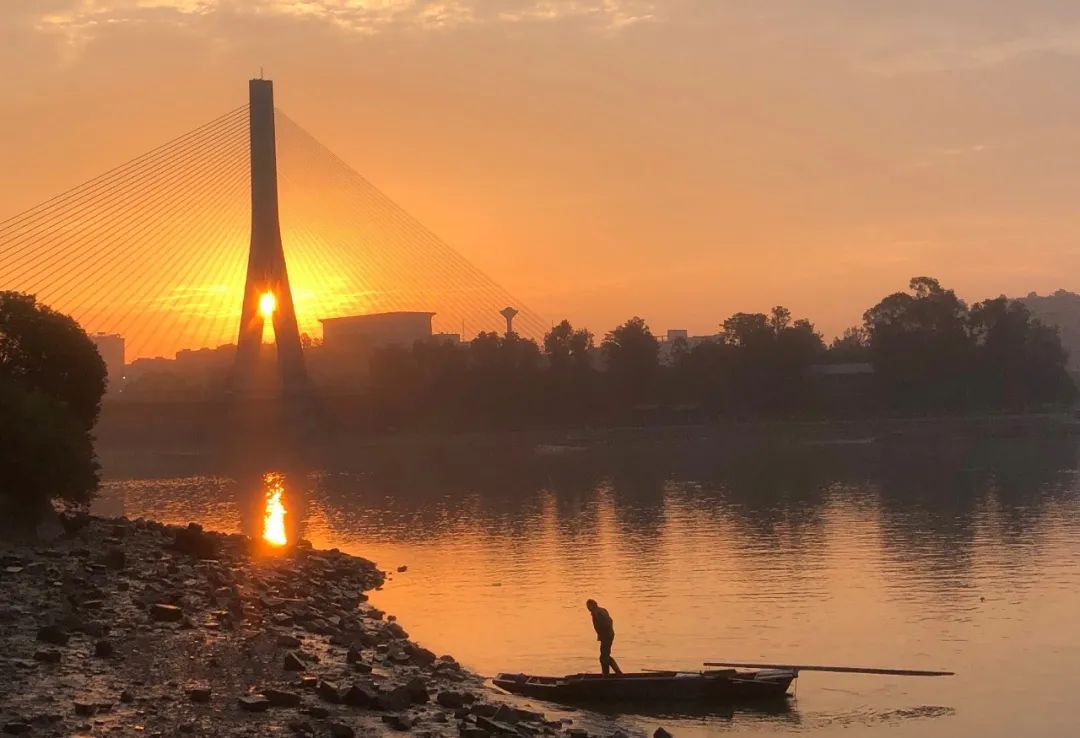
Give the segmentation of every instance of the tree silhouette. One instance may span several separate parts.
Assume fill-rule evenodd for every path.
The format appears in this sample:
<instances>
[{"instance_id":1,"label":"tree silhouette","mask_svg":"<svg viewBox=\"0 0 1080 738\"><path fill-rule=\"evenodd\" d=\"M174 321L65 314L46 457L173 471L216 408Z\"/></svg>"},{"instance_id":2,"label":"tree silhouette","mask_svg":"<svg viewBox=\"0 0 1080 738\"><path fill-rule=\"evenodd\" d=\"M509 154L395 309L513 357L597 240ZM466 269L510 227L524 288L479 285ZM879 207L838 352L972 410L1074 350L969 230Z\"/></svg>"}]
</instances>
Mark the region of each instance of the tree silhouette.
<instances>
[{"instance_id":1,"label":"tree silhouette","mask_svg":"<svg viewBox=\"0 0 1080 738\"><path fill-rule=\"evenodd\" d=\"M31 391L36 391L53 398L65 405L84 429L89 430L96 422L106 381L106 367L95 346L80 326L73 319L37 302L34 296L15 292L0 292L0 377L6 377Z\"/></svg>"},{"instance_id":2,"label":"tree silhouette","mask_svg":"<svg viewBox=\"0 0 1080 738\"><path fill-rule=\"evenodd\" d=\"M613 388L621 401L633 403L643 401L653 393L659 369L659 342L643 319L635 316L606 334L601 346L608 374Z\"/></svg>"}]
</instances>

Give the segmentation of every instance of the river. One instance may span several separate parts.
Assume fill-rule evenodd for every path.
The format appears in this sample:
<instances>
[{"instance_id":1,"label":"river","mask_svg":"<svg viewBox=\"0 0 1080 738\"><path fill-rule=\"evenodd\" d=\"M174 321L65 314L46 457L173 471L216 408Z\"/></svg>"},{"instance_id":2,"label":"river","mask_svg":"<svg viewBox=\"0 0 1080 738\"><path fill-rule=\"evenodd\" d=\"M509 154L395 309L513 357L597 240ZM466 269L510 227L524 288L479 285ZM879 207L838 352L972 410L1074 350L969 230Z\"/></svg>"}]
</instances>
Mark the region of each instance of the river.
<instances>
[{"instance_id":1,"label":"river","mask_svg":"<svg viewBox=\"0 0 1080 738\"><path fill-rule=\"evenodd\" d=\"M1080 488L1077 441L1067 438L1002 438L973 441L807 441L734 453L707 435L652 439L646 434L627 442L534 444L492 447L469 453L398 448L391 454L332 454L316 467L284 470L291 535L373 559L392 575L373 601L398 617L414 638L484 674L506 671L561 673L597 670L597 647L584 601L592 596L612 613L617 633L614 654L624 669L695 668L708 659L856 665L955 670L952 678L913 678L804 673L786 711L718 710L715 714L623 716L627 726L649 731L661 724L680 737L728 734L984 738L1076 735L1080 667ZM190 459L154 471L144 458L141 464L109 463L97 511L258 534L259 481Z\"/></svg>"}]
</instances>

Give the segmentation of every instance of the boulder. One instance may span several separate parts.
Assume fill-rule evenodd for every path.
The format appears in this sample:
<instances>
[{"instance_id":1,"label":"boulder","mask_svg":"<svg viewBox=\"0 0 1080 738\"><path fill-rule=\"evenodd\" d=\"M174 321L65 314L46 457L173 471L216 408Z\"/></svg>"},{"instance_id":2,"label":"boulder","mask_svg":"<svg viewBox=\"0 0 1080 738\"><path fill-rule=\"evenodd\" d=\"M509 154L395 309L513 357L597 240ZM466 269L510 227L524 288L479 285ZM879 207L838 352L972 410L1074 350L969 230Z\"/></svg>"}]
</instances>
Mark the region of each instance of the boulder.
<instances>
[{"instance_id":1,"label":"boulder","mask_svg":"<svg viewBox=\"0 0 1080 738\"><path fill-rule=\"evenodd\" d=\"M104 640L100 640L95 643L94 652L94 656L100 658L111 658L115 653L114 647L110 641Z\"/></svg>"},{"instance_id":2,"label":"boulder","mask_svg":"<svg viewBox=\"0 0 1080 738\"><path fill-rule=\"evenodd\" d=\"M64 629L57 625L53 624L40 628L37 632L36 638L39 641L56 645L65 645L68 643L70 636Z\"/></svg>"},{"instance_id":3,"label":"boulder","mask_svg":"<svg viewBox=\"0 0 1080 738\"><path fill-rule=\"evenodd\" d=\"M283 668L287 671L302 671L306 669L306 663L296 651L288 651L284 657Z\"/></svg>"},{"instance_id":4,"label":"boulder","mask_svg":"<svg viewBox=\"0 0 1080 738\"><path fill-rule=\"evenodd\" d=\"M653 734L653 738L673 738L672 734L666 730L662 727L658 727Z\"/></svg>"},{"instance_id":5,"label":"boulder","mask_svg":"<svg viewBox=\"0 0 1080 738\"><path fill-rule=\"evenodd\" d=\"M440 691L436 697L436 702L441 706L450 709L458 709L464 706L465 702L465 697L461 692L447 691Z\"/></svg>"},{"instance_id":6,"label":"boulder","mask_svg":"<svg viewBox=\"0 0 1080 738\"><path fill-rule=\"evenodd\" d=\"M34 660L45 663L59 663L61 660L61 654L58 650L52 649L40 649L34 652Z\"/></svg>"},{"instance_id":7,"label":"boulder","mask_svg":"<svg viewBox=\"0 0 1080 738\"><path fill-rule=\"evenodd\" d=\"M320 680L317 685L315 690L319 697L325 701L334 704L339 704L342 700L342 696L340 688L336 684L324 680Z\"/></svg>"},{"instance_id":8,"label":"boulder","mask_svg":"<svg viewBox=\"0 0 1080 738\"><path fill-rule=\"evenodd\" d=\"M190 701L196 703L208 703L211 699L211 687L199 685L188 689L187 694Z\"/></svg>"},{"instance_id":9,"label":"boulder","mask_svg":"<svg viewBox=\"0 0 1080 738\"><path fill-rule=\"evenodd\" d=\"M172 545L173 549L197 559L218 559L218 546L216 537L204 532L201 526L192 522L185 528L177 530Z\"/></svg>"},{"instance_id":10,"label":"boulder","mask_svg":"<svg viewBox=\"0 0 1080 738\"><path fill-rule=\"evenodd\" d=\"M329 723L328 727L330 738L355 738L355 730L351 727L342 723Z\"/></svg>"},{"instance_id":11,"label":"boulder","mask_svg":"<svg viewBox=\"0 0 1080 738\"><path fill-rule=\"evenodd\" d=\"M262 690L262 695L269 700L271 706L276 707L298 707L301 703L301 698L299 694L292 692L270 688Z\"/></svg>"},{"instance_id":12,"label":"boulder","mask_svg":"<svg viewBox=\"0 0 1080 738\"><path fill-rule=\"evenodd\" d=\"M356 707L367 708L372 708L378 706L379 692L373 686L364 684L353 684L342 694L342 700L345 704Z\"/></svg>"},{"instance_id":13,"label":"boulder","mask_svg":"<svg viewBox=\"0 0 1080 738\"><path fill-rule=\"evenodd\" d=\"M404 732L412 729L416 722L412 716L400 714L391 714L382 716L383 722L388 725L391 729Z\"/></svg>"},{"instance_id":14,"label":"boulder","mask_svg":"<svg viewBox=\"0 0 1080 738\"><path fill-rule=\"evenodd\" d=\"M153 621L158 622L180 622L183 618L183 611L178 607L174 605L163 603L155 603L150 606L150 616Z\"/></svg>"},{"instance_id":15,"label":"boulder","mask_svg":"<svg viewBox=\"0 0 1080 738\"><path fill-rule=\"evenodd\" d=\"M250 712L265 712L270 706L270 701L265 697L261 695L249 695L238 698L241 709Z\"/></svg>"}]
</instances>

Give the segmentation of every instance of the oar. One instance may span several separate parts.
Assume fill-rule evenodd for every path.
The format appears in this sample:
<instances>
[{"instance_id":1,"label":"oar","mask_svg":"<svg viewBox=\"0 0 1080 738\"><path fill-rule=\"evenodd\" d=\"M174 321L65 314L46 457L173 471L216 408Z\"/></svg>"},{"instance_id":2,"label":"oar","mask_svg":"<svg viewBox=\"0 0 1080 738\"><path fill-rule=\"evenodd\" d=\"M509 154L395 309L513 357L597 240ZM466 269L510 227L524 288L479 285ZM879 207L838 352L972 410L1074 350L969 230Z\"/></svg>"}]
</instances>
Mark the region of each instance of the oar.
<instances>
[{"instance_id":1,"label":"oar","mask_svg":"<svg viewBox=\"0 0 1080 738\"><path fill-rule=\"evenodd\" d=\"M955 672L943 671L870 668L863 667L808 665L774 664L727 662L705 662L704 666L711 667L751 668L770 669L781 669L799 671L812 671L905 676L925 676L929 677L944 676L953 676Z\"/></svg>"}]
</instances>

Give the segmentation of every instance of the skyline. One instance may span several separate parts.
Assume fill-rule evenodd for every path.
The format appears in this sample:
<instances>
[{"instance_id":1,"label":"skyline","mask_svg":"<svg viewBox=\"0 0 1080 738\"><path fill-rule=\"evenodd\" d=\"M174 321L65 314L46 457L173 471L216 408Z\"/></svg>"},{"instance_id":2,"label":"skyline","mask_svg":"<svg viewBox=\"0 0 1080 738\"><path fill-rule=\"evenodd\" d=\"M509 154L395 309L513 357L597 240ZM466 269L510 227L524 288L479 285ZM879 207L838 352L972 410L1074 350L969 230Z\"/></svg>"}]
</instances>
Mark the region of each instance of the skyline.
<instances>
[{"instance_id":1,"label":"skyline","mask_svg":"<svg viewBox=\"0 0 1080 738\"><path fill-rule=\"evenodd\" d=\"M841 0L803 10L789 2L750 4L575 2L501 3L427 2L216 2L212 0L16 1L6 8L5 64L28 71L0 82L11 113L0 124L6 142L0 188L6 218L236 105L239 85L262 65L279 86L279 104L447 242L551 322L567 318L599 334L638 312L660 333L671 327L712 334L724 316L783 304L831 337L859 320L864 309L917 274L935 275L970 302L1004 293L1014 297L1074 287L1061 274L1078 265L1075 218L1069 218L1080 180L1070 174L1069 123L1075 104L1055 90L1075 72L1080 11L1052 1L1021 9L972 2L883 4L872 16Z\"/></svg>"}]
</instances>

